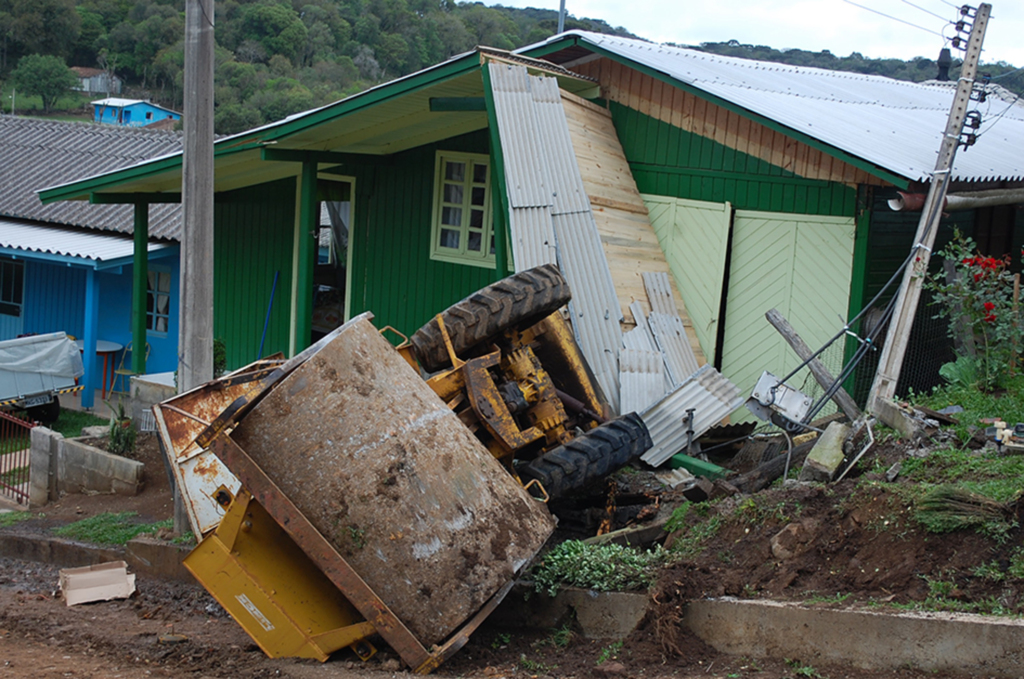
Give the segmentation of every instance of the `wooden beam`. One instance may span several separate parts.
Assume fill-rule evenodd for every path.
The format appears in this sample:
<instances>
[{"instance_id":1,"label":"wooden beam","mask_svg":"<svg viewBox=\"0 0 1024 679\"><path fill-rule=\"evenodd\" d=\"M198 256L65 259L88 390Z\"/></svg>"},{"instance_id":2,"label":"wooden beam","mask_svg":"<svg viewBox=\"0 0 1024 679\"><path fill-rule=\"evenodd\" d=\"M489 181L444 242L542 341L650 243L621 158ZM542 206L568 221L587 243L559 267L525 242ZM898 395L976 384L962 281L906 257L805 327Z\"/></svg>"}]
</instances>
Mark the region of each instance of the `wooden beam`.
<instances>
[{"instance_id":1,"label":"wooden beam","mask_svg":"<svg viewBox=\"0 0 1024 679\"><path fill-rule=\"evenodd\" d=\"M803 341L785 317L774 308L765 314L767 320L783 337L790 345L802 361L806 361L813 353L809 346ZM851 421L857 420L862 414L856 403L845 390L840 387L831 398L836 404ZM827 391L832 388L835 378L817 358L812 358L808 364L809 369L821 387Z\"/></svg>"},{"instance_id":2,"label":"wooden beam","mask_svg":"<svg viewBox=\"0 0 1024 679\"><path fill-rule=\"evenodd\" d=\"M265 161L312 163L325 163L335 165L362 165L385 166L392 166L394 162L392 156L386 156L339 152L292 149L282 149L266 147L261 150L261 159Z\"/></svg>"},{"instance_id":3,"label":"wooden beam","mask_svg":"<svg viewBox=\"0 0 1024 679\"><path fill-rule=\"evenodd\" d=\"M486 111L486 101L484 97L433 97L429 99L429 110L432 112L475 112Z\"/></svg>"}]
</instances>

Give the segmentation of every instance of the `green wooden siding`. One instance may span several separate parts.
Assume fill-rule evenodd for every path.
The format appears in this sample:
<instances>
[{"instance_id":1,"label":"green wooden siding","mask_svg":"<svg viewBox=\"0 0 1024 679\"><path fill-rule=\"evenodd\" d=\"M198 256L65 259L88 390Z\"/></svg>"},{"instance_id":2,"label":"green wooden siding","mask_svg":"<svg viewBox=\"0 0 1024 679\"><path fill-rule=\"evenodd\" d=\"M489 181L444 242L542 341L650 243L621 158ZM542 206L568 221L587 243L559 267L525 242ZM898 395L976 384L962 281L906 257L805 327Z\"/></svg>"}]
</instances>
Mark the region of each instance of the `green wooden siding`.
<instances>
[{"instance_id":1,"label":"green wooden siding","mask_svg":"<svg viewBox=\"0 0 1024 679\"><path fill-rule=\"evenodd\" d=\"M708 362L714 364L722 290L725 274L731 215L731 206L727 203L712 203L643 194L642 197L649 211L649 217L684 302L695 333Z\"/></svg>"},{"instance_id":2,"label":"green wooden siding","mask_svg":"<svg viewBox=\"0 0 1024 679\"><path fill-rule=\"evenodd\" d=\"M749 393L765 369L782 378L799 363L799 359L782 337L765 319L765 313L774 307L785 316L809 346L817 350L837 332L848 305L854 245L855 224L852 218L737 211L735 216L726 309L721 372L740 387L741 392ZM743 408L735 413L738 420L752 420L750 412ZM799 389L804 386L802 381L791 385Z\"/></svg>"},{"instance_id":3,"label":"green wooden siding","mask_svg":"<svg viewBox=\"0 0 1024 679\"><path fill-rule=\"evenodd\" d=\"M275 274L279 273L263 354L267 355L279 351L288 353L291 304L292 255L295 214L295 179L288 179L218 194L214 205L215 240L214 261L214 336L225 340L228 368L237 368L257 359Z\"/></svg>"},{"instance_id":4,"label":"green wooden siding","mask_svg":"<svg viewBox=\"0 0 1024 679\"><path fill-rule=\"evenodd\" d=\"M801 178L791 172L697 134L688 132L612 101L610 108L615 126L640 193L722 203L729 201L736 209L837 216L854 216L856 190L840 183Z\"/></svg>"},{"instance_id":5,"label":"green wooden siding","mask_svg":"<svg viewBox=\"0 0 1024 679\"><path fill-rule=\"evenodd\" d=\"M488 154L487 131L481 131L421 147L396 155L394 165L385 167L354 168L356 196L350 245L353 250L349 315L371 310L377 327L391 326L406 334L414 332L435 314L494 280L496 274L492 269L430 260L431 211L433 198L435 155L437 149Z\"/></svg>"}]
</instances>

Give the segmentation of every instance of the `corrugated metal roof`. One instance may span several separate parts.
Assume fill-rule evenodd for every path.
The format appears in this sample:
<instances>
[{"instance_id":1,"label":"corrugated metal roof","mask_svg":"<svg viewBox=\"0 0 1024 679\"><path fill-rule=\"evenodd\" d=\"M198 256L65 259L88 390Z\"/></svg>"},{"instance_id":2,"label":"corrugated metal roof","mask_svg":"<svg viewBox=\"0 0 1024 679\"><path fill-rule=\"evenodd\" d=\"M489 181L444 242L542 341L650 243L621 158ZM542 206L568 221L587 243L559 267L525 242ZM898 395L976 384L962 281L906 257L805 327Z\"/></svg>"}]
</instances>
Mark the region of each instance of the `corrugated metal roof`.
<instances>
[{"instance_id":1,"label":"corrugated metal roof","mask_svg":"<svg viewBox=\"0 0 1024 679\"><path fill-rule=\"evenodd\" d=\"M573 35L588 43L763 116L898 175L917 181L927 181L933 171L957 83L913 83L884 77L720 56L705 52L580 31L572 31L520 50L526 52L543 44L556 42ZM974 147L957 152L953 175L955 181L1024 179L1024 104L1003 88L991 86L988 102L977 105L983 117L982 133Z\"/></svg>"},{"instance_id":2,"label":"corrugated metal roof","mask_svg":"<svg viewBox=\"0 0 1024 679\"><path fill-rule=\"evenodd\" d=\"M679 384L699 368L696 358L687 338L682 320L677 314L651 313L648 318L648 322L659 348L665 355L665 363L673 384Z\"/></svg>"},{"instance_id":3,"label":"corrugated metal roof","mask_svg":"<svg viewBox=\"0 0 1024 679\"><path fill-rule=\"evenodd\" d=\"M682 449L687 444L687 427L683 424L687 409L694 408L694 438L698 437L727 416L743 403L739 388L709 365L705 365L681 384L655 404L640 414L651 435L654 446L640 457L644 462L657 467Z\"/></svg>"},{"instance_id":4,"label":"corrugated metal roof","mask_svg":"<svg viewBox=\"0 0 1024 679\"><path fill-rule=\"evenodd\" d=\"M639 412L647 408L663 396L665 392L665 384L663 375L664 359L660 351L641 350L625 348L619 353L621 413Z\"/></svg>"},{"instance_id":5,"label":"corrugated metal roof","mask_svg":"<svg viewBox=\"0 0 1024 679\"><path fill-rule=\"evenodd\" d=\"M534 84L531 91L538 123L538 140L542 149L567 149L572 151L573 145L561 96L557 81L553 78L535 78L531 79ZM576 157L574 153L552 153L547 158L550 186L552 190L552 214L560 214L590 211L589 199L586 194Z\"/></svg>"},{"instance_id":6,"label":"corrugated metal roof","mask_svg":"<svg viewBox=\"0 0 1024 679\"><path fill-rule=\"evenodd\" d=\"M642 280L653 312L670 315L678 314L671 288L668 272L642 272Z\"/></svg>"},{"instance_id":7,"label":"corrugated metal roof","mask_svg":"<svg viewBox=\"0 0 1024 679\"><path fill-rule=\"evenodd\" d=\"M99 263L132 257L134 250L133 240L130 236L69 228L43 226L8 219L0 218L0 248L9 248L29 252L33 252L87 259ZM147 249L151 252L172 246L158 243L150 243Z\"/></svg>"},{"instance_id":8,"label":"corrugated metal roof","mask_svg":"<svg viewBox=\"0 0 1024 679\"><path fill-rule=\"evenodd\" d=\"M65 201L44 206L35 192L39 189L84 178L102 172L121 168L164 154L182 150L182 136L179 132L158 131L97 124L27 119L0 115L0 216L127 233L133 232L133 205L94 205L83 201ZM149 233L152 238L179 239L182 209L176 204L152 204L149 209Z\"/></svg>"},{"instance_id":9,"label":"corrugated metal roof","mask_svg":"<svg viewBox=\"0 0 1024 679\"><path fill-rule=\"evenodd\" d=\"M556 246L550 207L524 207L510 209L509 221L513 256L516 270L520 271L546 264L557 264Z\"/></svg>"},{"instance_id":10,"label":"corrugated metal roof","mask_svg":"<svg viewBox=\"0 0 1024 679\"><path fill-rule=\"evenodd\" d=\"M497 122L500 133L509 203L511 208L551 206L553 190L544 148L539 135L540 123L537 118L531 87L537 87L532 81L544 79L531 77L524 66L492 62L488 64L494 99Z\"/></svg>"}]
</instances>

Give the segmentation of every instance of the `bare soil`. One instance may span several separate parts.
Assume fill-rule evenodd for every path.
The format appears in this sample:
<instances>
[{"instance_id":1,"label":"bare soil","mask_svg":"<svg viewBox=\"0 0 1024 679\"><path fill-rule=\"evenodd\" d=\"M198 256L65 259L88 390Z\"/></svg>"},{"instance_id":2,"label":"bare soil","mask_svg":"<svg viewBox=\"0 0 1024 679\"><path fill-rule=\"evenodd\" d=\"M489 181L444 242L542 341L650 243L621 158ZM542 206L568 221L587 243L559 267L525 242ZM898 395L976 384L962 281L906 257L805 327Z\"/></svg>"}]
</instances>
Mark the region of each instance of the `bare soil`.
<instances>
[{"instance_id":1,"label":"bare soil","mask_svg":"<svg viewBox=\"0 0 1024 679\"><path fill-rule=\"evenodd\" d=\"M575 632L564 648L554 631L504 629L486 624L436 674L443 677L639 677L693 679L700 677L756 677L760 679L806 676L859 679L881 675L846 667L723 656L682 630L678 624L684 604L692 598L727 595L809 601L814 605L896 605L924 601L929 595L929 579L955 582L949 601L967 603L996 598L1012 611L1022 613L1022 582L1006 578L998 584L968 575L978 563L1005 560L1024 537L1018 527L1001 546L971 531L937 536L922 532L899 494L876 487L861 476L833 485L770 489L746 498L731 498L711 505L721 520L720 530L691 557L665 571L651 592L653 606L643 624L623 643L585 639ZM0 558L0 666L4 677L126 677L303 677L342 676L368 679L405 674L395 654L378 641L379 654L364 664L343 650L326 664L294 659L269 660L202 587L139 577L137 593L131 599L67 607L55 594L59 567ZM146 487L138 497L68 495L10 530L48 532L54 526L106 511L135 511L147 522L169 518L172 508L164 462L152 435L140 435L137 457L147 464ZM679 501L676 493L657 493L651 475L638 473L621 486L615 515L618 524L645 519L654 498L663 505ZM584 504L567 507L563 531L584 535L607 511ZM913 678L969 676L898 670L884 676ZM882 447L876 454L897 459L903 451ZM773 551L772 538L782 533L781 548Z\"/></svg>"}]
</instances>

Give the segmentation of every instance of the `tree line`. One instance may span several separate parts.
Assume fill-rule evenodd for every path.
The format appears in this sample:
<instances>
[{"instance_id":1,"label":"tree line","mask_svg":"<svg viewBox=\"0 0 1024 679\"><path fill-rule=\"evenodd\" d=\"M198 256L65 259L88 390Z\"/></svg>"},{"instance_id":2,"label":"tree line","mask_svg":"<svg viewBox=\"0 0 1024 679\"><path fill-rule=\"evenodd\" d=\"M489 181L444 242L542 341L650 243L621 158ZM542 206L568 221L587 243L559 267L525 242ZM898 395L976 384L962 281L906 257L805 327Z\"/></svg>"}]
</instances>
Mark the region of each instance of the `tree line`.
<instances>
[{"instance_id":1,"label":"tree line","mask_svg":"<svg viewBox=\"0 0 1024 679\"><path fill-rule=\"evenodd\" d=\"M216 0L215 5L215 129L222 134L238 132L349 96L372 86L437 63L481 45L510 50L545 39L557 31L557 10L521 9L450 0ZM126 86L121 96L150 100L173 109L182 109L184 49L184 4L182 0L0 0L0 76L27 93L35 89L47 109L74 83L67 66L96 67L120 77ZM917 81L932 78L937 70L933 60L866 59L858 53L839 58L826 51L781 50L732 42L704 43L693 48L726 55L882 75ZM569 16L565 27L636 38L623 27L614 27L601 20ZM998 83L1024 93L1024 74L1001 62L991 67L996 75L1009 75Z\"/></svg>"}]
</instances>

